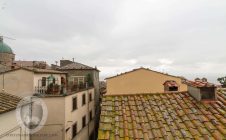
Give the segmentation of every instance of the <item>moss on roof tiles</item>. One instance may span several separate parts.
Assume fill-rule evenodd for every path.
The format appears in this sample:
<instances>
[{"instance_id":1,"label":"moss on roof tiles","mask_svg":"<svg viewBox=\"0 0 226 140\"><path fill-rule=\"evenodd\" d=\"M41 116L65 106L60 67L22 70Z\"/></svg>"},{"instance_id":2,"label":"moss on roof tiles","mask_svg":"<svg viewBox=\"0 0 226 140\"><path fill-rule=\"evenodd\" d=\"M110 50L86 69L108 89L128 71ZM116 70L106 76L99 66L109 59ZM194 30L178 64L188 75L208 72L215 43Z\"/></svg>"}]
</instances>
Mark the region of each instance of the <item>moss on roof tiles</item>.
<instances>
[{"instance_id":1,"label":"moss on roof tiles","mask_svg":"<svg viewBox=\"0 0 226 140\"><path fill-rule=\"evenodd\" d=\"M188 93L172 93L170 94L157 94L125 95L109 96L105 96L103 100L104 107L102 107L101 120L98 139L104 139L108 138L114 140L119 138L124 140L127 139L157 139L176 139L174 138L183 139L204 139L208 138L213 139L221 139L225 138L226 134L226 121L224 115L226 111L225 107L221 103L211 103L207 105L196 101L196 100L190 97ZM226 93L218 93L220 99L222 99L218 101L226 100Z\"/></svg>"}]
</instances>

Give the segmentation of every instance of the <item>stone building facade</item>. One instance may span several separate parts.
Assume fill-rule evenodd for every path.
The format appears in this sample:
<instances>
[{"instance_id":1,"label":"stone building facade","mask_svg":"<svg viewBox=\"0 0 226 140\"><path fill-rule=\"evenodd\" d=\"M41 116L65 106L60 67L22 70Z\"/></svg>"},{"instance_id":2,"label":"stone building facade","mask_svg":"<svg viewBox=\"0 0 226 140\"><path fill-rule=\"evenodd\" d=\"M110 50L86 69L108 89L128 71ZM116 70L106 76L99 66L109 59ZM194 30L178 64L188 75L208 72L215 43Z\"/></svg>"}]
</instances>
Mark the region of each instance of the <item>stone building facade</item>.
<instances>
[{"instance_id":1,"label":"stone building facade","mask_svg":"<svg viewBox=\"0 0 226 140\"><path fill-rule=\"evenodd\" d=\"M99 123L100 105L100 96L99 77L99 72L100 72L96 67L94 68L80 63L68 60L60 60L60 66L53 65L51 65L55 67L51 67L61 71L67 72L67 87L68 85L70 89L71 86L79 85L83 85L87 86L94 87L94 95L95 115L94 120L95 118L95 129L97 130ZM97 134L94 134L95 136L96 138Z\"/></svg>"}]
</instances>

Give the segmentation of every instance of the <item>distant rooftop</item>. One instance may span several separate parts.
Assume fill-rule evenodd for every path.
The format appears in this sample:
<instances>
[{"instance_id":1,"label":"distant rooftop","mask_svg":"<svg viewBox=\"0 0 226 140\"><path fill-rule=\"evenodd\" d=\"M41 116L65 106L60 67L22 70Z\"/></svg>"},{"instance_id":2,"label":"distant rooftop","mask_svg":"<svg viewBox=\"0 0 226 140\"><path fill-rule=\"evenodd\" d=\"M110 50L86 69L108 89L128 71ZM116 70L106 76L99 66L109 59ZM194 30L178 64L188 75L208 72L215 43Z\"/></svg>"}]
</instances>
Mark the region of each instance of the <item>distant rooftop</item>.
<instances>
[{"instance_id":1,"label":"distant rooftop","mask_svg":"<svg viewBox=\"0 0 226 140\"><path fill-rule=\"evenodd\" d=\"M1 73L5 73L18 70L21 69L22 69L34 72L35 73L42 73L57 74L66 74L67 72L60 71L49 69L42 69L36 68L22 67L16 67L16 68L8 70L8 71L3 72Z\"/></svg>"},{"instance_id":2,"label":"distant rooftop","mask_svg":"<svg viewBox=\"0 0 226 140\"><path fill-rule=\"evenodd\" d=\"M14 61L14 64L18 66L25 67L33 67L46 69L50 69L50 66L44 61L28 61L16 60L18 61Z\"/></svg>"},{"instance_id":3,"label":"distant rooftop","mask_svg":"<svg viewBox=\"0 0 226 140\"><path fill-rule=\"evenodd\" d=\"M190 86L201 88L202 87L215 87L217 86L213 84L206 81L196 80L198 81L190 81L188 80L184 82L186 84Z\"/></svg>"},{"instance_id":4,"label":"distant rooftop","mask_svg":"<svg viewBox=\"0 0 226 140\"><path fill-rule=\"evenodd\" d=\"M61 60L61 66L56 69L63 70L97 70L97 68L94 68L80 63L67 60ZM65 61L65 64L62 64L63 61Z\"/></svg>"}]
</instances>

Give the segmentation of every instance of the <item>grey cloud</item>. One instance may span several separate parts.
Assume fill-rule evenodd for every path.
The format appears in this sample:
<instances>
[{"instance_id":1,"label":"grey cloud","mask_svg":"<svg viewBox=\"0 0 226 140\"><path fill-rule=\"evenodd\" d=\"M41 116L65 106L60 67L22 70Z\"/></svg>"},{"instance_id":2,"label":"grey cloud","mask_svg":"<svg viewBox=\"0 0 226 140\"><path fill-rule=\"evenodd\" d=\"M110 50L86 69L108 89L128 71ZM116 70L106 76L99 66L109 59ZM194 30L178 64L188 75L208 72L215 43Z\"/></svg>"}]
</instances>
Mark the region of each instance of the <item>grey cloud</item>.
<instances>
[{"instance_id":1,"label":"grey cloud","mask_svg":"<svg viewBox=\"0 0 226 140\"><path fill-rule=\"evenodd\" d=\"M16 54L18 59L34 59L43 60L51 63L62 58L69 59L75 58L76 60L92 66L98 65L102 70L101 77L104 77L118 73L138 67L143 66L178 75L183 75L189 78L193 78L199 75L209 77L214 82L219 75L223 75L226 68L225 64L226 54L225 42L226 34L226 3L224 0L214 1L215 0L199 1L194 0L186 1L174 0L170 1L166 0L145 0L141 1L131 0L98 1L94 0L79 0L75 1L69 0L41 0L37 1L23 0L2 0L2 3L6 2L7 6L4 10L0 10L0 33L7 36L15 37L18 40L14 41L6 40L8 44L12 46ZM160 62L161 59L171 60L174 62L170 64Z\"/></svg>"}]
</instances>

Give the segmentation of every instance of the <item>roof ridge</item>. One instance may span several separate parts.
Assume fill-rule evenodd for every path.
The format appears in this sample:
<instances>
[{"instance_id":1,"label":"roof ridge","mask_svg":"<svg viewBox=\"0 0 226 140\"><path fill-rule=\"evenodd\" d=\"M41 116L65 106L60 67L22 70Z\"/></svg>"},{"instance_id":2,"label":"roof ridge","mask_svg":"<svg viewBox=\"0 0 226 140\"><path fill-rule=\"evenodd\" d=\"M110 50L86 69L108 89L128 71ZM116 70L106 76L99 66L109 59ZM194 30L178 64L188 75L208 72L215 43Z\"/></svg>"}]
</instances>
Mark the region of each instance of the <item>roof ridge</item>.
<instances>
[{"instance_id":1,"label":"roof ridge","mask_svg":"<svg viewBox=\"0 0 226 140\"><path fill-rule=\"evenodd\" d=\"M150 93L152 92L146 93L135 93L137 94L130 93L122 94L124 93L120 94L106 94L103 96L130 96L145 95L152 95L167 94L180 94L180 93L184 94L188 92L189 91L180 91L176 92L177 91L173 92L162 92Z\"/></svg>"},{"instance_id":2,"label":"roof ridge","mask_svg":"<svg viewBox=\"0 0 226 140\"><path fill-rule=\"evenodd\" d=\"M69 70L78 69L89 70L94 69L92 70L97 70L97 68L92 67L79 62L71 62L73 63L66 64L66 65L59 68L61 70L68 69Z\"/></svg>"},{"instance_id":3,"label":"roof ridge","mask_svg":"<svg viewBox=\"0 0 226 140\"><path fill-rule=\"evenodd\" d=\"M123 72L125 73L117 74L117 75L105 78L105 80L113 78L124 75L129 73L134 72L138 70L142 69L150 71L164 75L165 75L178 78L183 78L180 76L175 76L170 74L157 71L147 68L141 67L140 68L136 68L129 71Z\"/></svg>"}]
</instances>

